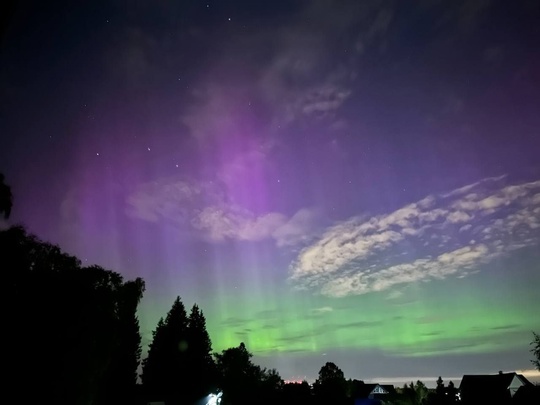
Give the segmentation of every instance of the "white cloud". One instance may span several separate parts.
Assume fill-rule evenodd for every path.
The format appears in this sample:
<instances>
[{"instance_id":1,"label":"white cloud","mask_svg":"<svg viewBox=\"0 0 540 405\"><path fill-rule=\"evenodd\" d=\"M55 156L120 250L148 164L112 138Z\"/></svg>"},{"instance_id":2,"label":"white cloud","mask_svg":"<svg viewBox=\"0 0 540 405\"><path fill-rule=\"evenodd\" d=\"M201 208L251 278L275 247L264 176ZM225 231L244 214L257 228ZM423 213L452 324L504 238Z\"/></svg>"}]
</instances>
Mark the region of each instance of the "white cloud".
<instances>
[{"instance_id":1,"label":"white cloud","mask_svg":"<svg viewBox=\"0 0 540 405\"><path fill-rule=\"evenodd\" d=\"M391 290L387 296L387 299L390 300L394 300L400 298L404 295L403 291L402 291L396 289L392 290Z\"/></svg>"},{"instance_id":2,"label":"white cloud","mask_svg":"<svg viewBox=\"0 0 540 405\"><path fill-rule=\"evenodd\" d=\"M164 178L139 185L127 198L127 214L134 218L150 222L159 223L165 222L178 227L190 227L198 231L201 238L214 242L222 242L226 240L257 241L274 239L278 247L304 244L310 241L314 230L317 215L315 210L305 208L300 210L291 217L277 212L269 212L258 215L231 202L228 196L229 185L224 182L233 181L227 177L221 181L195 182L190 180L173 178Z\"/></svg>"},{"instance_id":3,"label":"white cloud","mask_svg":"<svg viewBox=\"0 0 540 405\"><path fill-rule=\"evenodd\" d=\"M487 179L440 196L429 196L416 203L409 204L391 213L362 219L357 217L346 220L329 228L313 243L302 250L290 268L290 277L301 288L315 288L324 295L337 297L386 290L394 286L445 278L449 276L463 277L476 271L477 267L513 250L533 245L540 240L540 200L536 197L540 189L540 181L505 186L501 184L505 177ZM429 243L434 239L438 243L435 248Z\"/></svg>"},{"instance_id":4,"label":"white cloud","mask_svg":"<svg viewBox=\"0 0 540 405\"><path fill-rule=\"evenodd\" d=\"M333 312L333 308L328 306L324 306L326 307L322 307L313 309L313 312L318 314L325 313Z\"/></svg>"},{"instance_id":5,"label":"white cloud","mask_svg":"<svg viewBox=\"0 0 540 405\"><path fill-rule=\"evenodd\" d=\"M235 207L225 205L221 207L211 206L205 208L196 214L191 223L195 228L203 231L207 238L213 241L222 241L226 239L232 239L248 241L257 241L270 238L275 231L287 222L287 218L283 214L275 213L269 213L257 217L247 211L233 208Z\"/></svg>"},{"instance_id":6,"label":"white cloud","mask_svg":"<svg viewBox=\"0 0 540 405\"><path fill-rule=\"evenodd\" d=\"M471 216L465 212L461 211L453 211L447 216L447 220L452 223L466 222L470 220Z\"/></svg>"},{"instance_id":7,"label":"white cloud","mask_svg":"<svg viewBox=\"0 0 540 405\"><path fill-rule=\"evenodd\" d=\"M158 222L160 219L165 218L176 223L185 221L189 215L191 205L195 204L201 200L203 194L208 194L211 188L210 184L201 183L197 184L186 180L173 178L165 178L142 184L127 198L127 211L128 215L140 219L152 222Z\"/></svg>"},{"instance_id":8,"label":"white cloud","mask_svg":"<svg viewBox=\"0 0 540 405\"><path fill-rule=\"evenodd\" d=\"M316 210L304 208L295 213L289 220L273 231L272 236L276 241L278 247L298 245L299 244L305 244L313 238L317 216Z\"/></svg>"}]
</instances>

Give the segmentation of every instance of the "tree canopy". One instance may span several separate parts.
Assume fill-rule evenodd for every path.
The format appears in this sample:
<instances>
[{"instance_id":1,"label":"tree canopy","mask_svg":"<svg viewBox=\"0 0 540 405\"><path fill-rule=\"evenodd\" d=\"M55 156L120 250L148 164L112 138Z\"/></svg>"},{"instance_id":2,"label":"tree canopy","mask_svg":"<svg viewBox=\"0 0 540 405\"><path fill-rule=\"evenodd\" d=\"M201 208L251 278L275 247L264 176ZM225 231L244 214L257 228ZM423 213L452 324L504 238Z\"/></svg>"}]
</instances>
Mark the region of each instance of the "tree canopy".
<instances>
[{"instance_id":1,"label":"tree canopy","mask_svg":"<svg viewBox=\"0 0 540 405\"><path fill-rule=\"evenodd\" d=\"M13 227L0 232L0 266L3 270L4 284L4 296L11 306L3 315L10 332L4 335L7 349L4 358L4 366L8 371L5 383L7 398L25 392L25 402L40 402L45 398L55 404L105 404L120 396L125 397L135 386L141 346L136 309L144 290L144 283L141 278L125 283L121 275L97 266L83 267L78 259L62 252L58 246L44 242L29 234L21 227ZM29 372L44 368L47 372Z\"/></svg>"},{"instance_id":2,"label":"tree canopy","mask_svg":"<svg viewBox=\"0 0 540 405\"><path fill-rule=\"evenodd\" d=\"M331 398L340 401L345 399L347 391L347 383L342 370L334 363L328 362L323 366L322 366L319 372L318 377L313 386L315 395L321 400L326 401Z\"/></svg>"},{"instance_id":3,"label":"tree canopy","mask_svg":"<svg viewBox=\"0 0 540 405\"><path fill-rule=\"evenodd\" d=\"M255 397L259 401L271 403L279 394L283 386L283 381L278 373L275 369L268 370L252 363L251 359L253 355L247 349L243 342L237 347L230 348L215 354L216 364L219 374L219 386L223 392L223 404L245 404L252 403Z\"/></svg>"}]
</instances>

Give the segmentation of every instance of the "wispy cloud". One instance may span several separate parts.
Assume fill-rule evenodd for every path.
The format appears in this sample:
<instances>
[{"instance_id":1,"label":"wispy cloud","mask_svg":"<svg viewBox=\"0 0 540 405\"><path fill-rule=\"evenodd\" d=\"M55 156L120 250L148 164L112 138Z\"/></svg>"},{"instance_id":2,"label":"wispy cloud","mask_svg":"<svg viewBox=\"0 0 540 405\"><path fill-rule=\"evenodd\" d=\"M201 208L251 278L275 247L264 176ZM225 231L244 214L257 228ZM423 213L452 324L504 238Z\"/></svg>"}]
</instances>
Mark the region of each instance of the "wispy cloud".
<instances>
[{"instance_id":1,"label":"wispy cloud","mask_svg":"<svg viewBox=\"0 0 540 405\"><path fill-rule=\"evenodd\" d=\"M277 247L301 245L305 245L313 239L315 235L316 227L318 216L317 210L313 209L303 208L298 211L289 219L279 227L272 233L272 237L276 240Z\"/></svg>"},{"instance_id":2,"label":"wispy cloud","mask_svg":"<svg viewBox=\"0 0 540 405\"><path fill-rule=\"evenodd\" d=\"M540 237L540 181L508 185L504 177L486 179L442 195L432 195L387 214L367 218L351 218L327 229L316 242L302 250L291 266L291 278L301 288L313 288L324 295L338 297L387 290L395 286L421 281L425 282L450 276L463 277L478 270L478 266L516 249L533 245Z\"/></svg>"},{"instance_id":3,"label":"wispy cloud","mask_svg":"<svg viewBox=\"0 0 540 405\"><path fill-rule=\"evenodd\" d=\"M333 312L333 308L328 306L324 306L326 307L315 308L313 309L313 313L319 314Z\"/></svg>"},{"instance_id":4,"label":"wispy cloud","mask_svg":"<svg viewBox=\"0 0 540 405\"><path fill-rule=\"evenodd\" d=\"M227 185L219 181L198 182L177 178L164 178L139 185L127 198L127 214L131 217L150 222L160 223L164 222L179 227L198 231L201 238L214 242L222 242L227 240L256 241L271 239L280 247L294 245L307 242L314 229L315 211L310 209L302 209L290 217L278 212L269 212L256 215L252 212L232 202L228 196Z\"/></svg>"},{"instance_id":5,"label":"wispy cloud","mask_svg":"<svg viewBox=\"0 0 540 405\"><path fill-rule=\"evenodd\" d=\"M393 19L393 6L390 1L376 2L341 1L339 11L327 0L313 0L300 7L285 20L268 20L269 29L259 26L254 30L245 31L241 38L224 42L209 64L202 66L199 80L190 87L190 99L195 100L181 113L181 119L195 138L206 141L216 138L227 138L237 133L254 132L263 137L271 136L277 130L293 123L316 123L328 129L341 127L346 124L343 117L338 117L339 110L353 94L353 86L358 74L358 61L368 51L380 48L385 41L385 36ZM223 71L236 73L223 75ZM343 45L336 50L336 43ZM242 55L241 59L230 55ZM328 63L337 59L340 63ZM246 60L250 61L248 69Z\"/></svg>"},{"instance_id":6,"label":"wispy cloud","mask_svg":"<svg viewBox=\"0 0 540 405\"><path fill-rule=\"evenodd\" d=\"M231 239L249 241L257 241L270 238L274 232L287 222L286 217L282 214L273 212L259 216L255 216L250 212L231 205L223 205L219 206L209 206L197 212L191 222L194 228L202 231L211 241L223 241L227 239Z\"/></svg>"}]
</instances>

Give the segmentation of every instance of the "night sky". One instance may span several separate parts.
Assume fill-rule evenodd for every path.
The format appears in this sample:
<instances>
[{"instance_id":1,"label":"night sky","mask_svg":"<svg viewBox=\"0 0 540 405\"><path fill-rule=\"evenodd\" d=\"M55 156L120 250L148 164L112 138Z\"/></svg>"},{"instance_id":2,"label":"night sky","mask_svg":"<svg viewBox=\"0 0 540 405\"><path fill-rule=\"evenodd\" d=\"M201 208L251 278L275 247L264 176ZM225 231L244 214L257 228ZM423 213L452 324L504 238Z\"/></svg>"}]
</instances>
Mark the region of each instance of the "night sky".
<instances>
[{"instance_id":1,"label":"night sky","mask_svg":"<svg viewBox=\"0 0 540 405\"><path fill-rule=\"evenodd\" d=\"M540 5L538 1L441 0L395 1L315 0L307 1L100 0L96 1L18 1L2 32L0 47L0 167L15 195L11 224L22 223L41 238L57 244L89 265L96 264L119 272L127 278L144 277L147 291L138 311L145 346L157 322L179 294L188 308L195 302L204 310L215 351L245 343L259 365L277 368L284 379L314 379L323 363L333 360L349 378L389 382L443 377L458 382L462 374L532 369L531 330L540 331Z\"/></svg>"}]
</instances>

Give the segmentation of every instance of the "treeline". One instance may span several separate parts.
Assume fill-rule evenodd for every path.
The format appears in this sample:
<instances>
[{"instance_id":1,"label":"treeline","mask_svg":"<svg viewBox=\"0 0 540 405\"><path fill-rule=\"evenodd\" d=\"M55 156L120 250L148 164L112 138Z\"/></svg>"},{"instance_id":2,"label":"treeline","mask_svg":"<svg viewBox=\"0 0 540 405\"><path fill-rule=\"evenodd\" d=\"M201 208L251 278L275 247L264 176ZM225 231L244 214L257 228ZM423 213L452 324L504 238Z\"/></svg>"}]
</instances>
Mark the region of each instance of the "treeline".
<instances>
[{"instance_id":1,"label":"treeline","mask_svg":"<svg viewBox=\"0 0 540 405\"><path fill-rule=\"evenodd\" d=\"M188 314L180 298L176 299L168 313L156 325L146 358L141 362L142 349L137 310L145 288L144 281L139 278L127 281L118 273L95 266L83 266L79 259L63 252L58 246L42 241L19 226L0 230L0 268L3 273L5 342L4 367L4 398L11 402L85 405L140 404L152 401L165 401L169 404L204 404L210 399L209 394L220 394L221 403L239 405L256 402L265 404L314 402L340 404L352 400L360 391L364 382L345 380L343 373L334 363L328 363L321 368L318 379L312 387L306 382L286 385L276 370L263 368L252 363L252 355L243 343L214 354L203 311L195 304ZM0 174L0 213L8 219L12 206L11 191ZM412 402L421 403L418 387L410 386L408 397Z\"/></svg>"},{"instance_id":2,"label":"treeline","mask_svg":"<svg viewBox=\"0 0 540 405\"><path fill-rule=\"evenodd\" d=\"M283 381L276 370L269 370L251 363L252 355L243 344L214 354L203 311L194 304L188 315L181 300L177 298L165 318L160 319L153 333L147 356L141 364L141 336L136 312L145 288L143 279L124 281L120 274L95 266L84 267L80 260L61 251L59 247L40 240L20 226L0 231L0 267L4 276L4 318L6 327L4 364L7 371L4 383L4 397L28 403L75 404L135 404L153 401L165 401L169 404L205 403L209 394L223 392L222 403L247 403L260 396L259 402L273 402L283 387ZM141 386L138 382L138 368L142 365Z\"/></svg>"},{"instance_id":3,"label":"treeline","mask_svg":"<svg viewBox=\"0 0 540 405\"><path fill-rule=\"evenodd\" d=\"M333 363L326 363L321 369L317 380L312 387L306 382L286 385L276 370L263 368L252 362L252 355L243 343L214 354L203 311L195 304L188 313L178 296L168 313L156 325L146 358L141 362L141 336L136 311L146 286L141 278L127 282L118 273L95 266L84 267L80 260L61 251L59 247L40 240L19 226L0 231L0 265L4 279L5 356L4 397L27 403L82 404L140 404L152 401L165 401L169 404L205 404L212 393L222 392L222 404L241 405L256 402L266 404L315 402L339 404L351 402L361 391L363 382L345 379L342 371ZM418 383L404 388L399 403L426 403L427 391ZM138 367L143 370L138 385Z\"/></svg>"}]
</instances>

